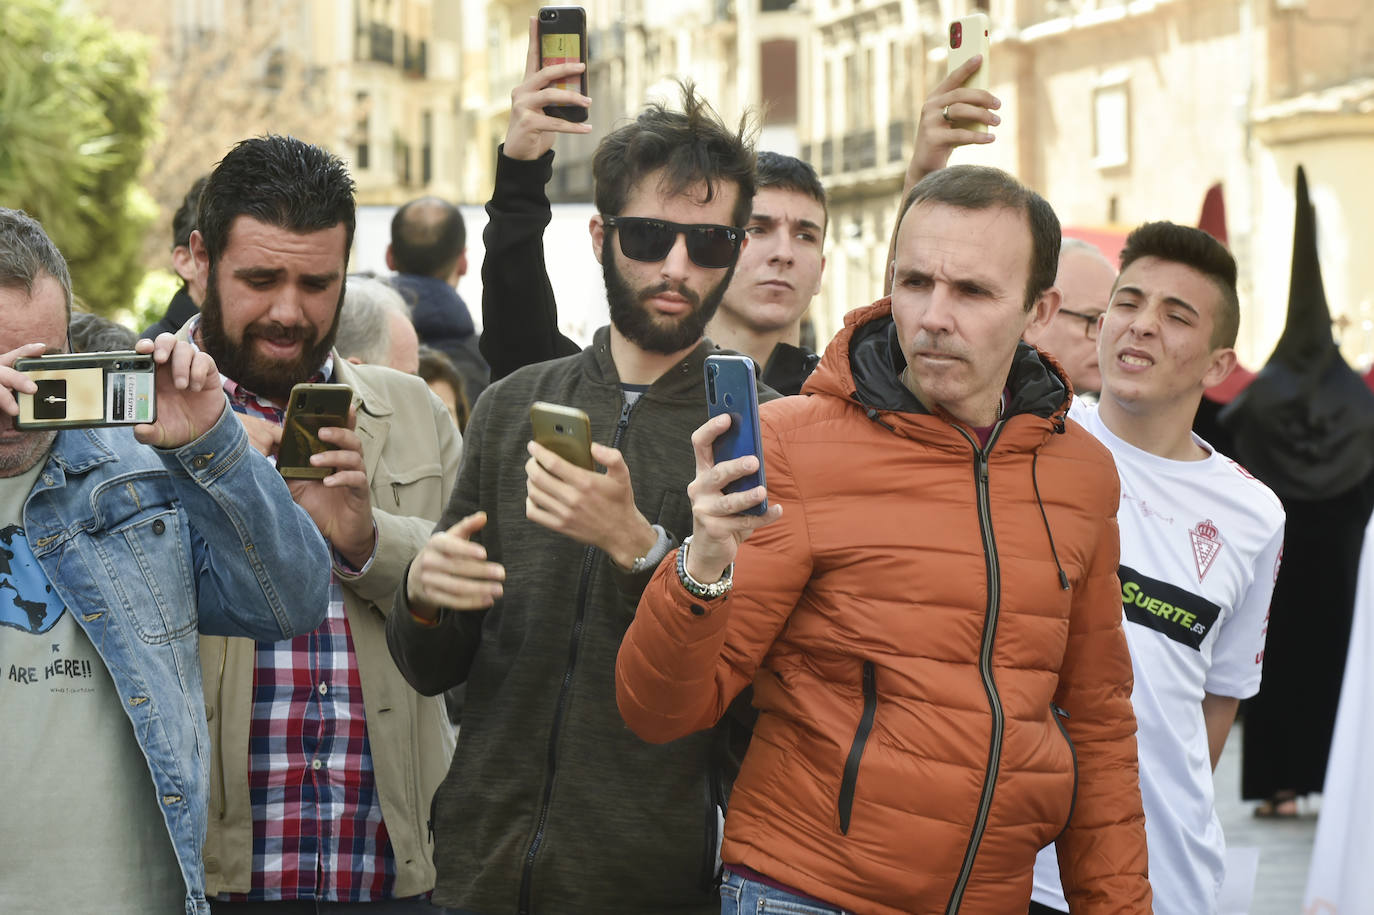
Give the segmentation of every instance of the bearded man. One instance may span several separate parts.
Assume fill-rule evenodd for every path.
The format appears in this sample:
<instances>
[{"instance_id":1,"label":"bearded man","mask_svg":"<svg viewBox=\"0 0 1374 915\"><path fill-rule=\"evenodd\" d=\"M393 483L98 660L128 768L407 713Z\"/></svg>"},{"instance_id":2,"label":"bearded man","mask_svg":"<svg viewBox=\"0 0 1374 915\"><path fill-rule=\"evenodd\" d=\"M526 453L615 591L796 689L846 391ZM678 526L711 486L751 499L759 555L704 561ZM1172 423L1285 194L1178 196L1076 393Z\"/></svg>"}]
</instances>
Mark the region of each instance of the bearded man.
<instances>
[{"instance_id":1,"label":"bearded man","mask_svg":"<svg viewBox=\"0 0 1374 915\"><path fill-rule=\"evenodd\" d=\"M615 707L614 657L653 567L692 525L685 488L695 465L689 436L706 412L702 368L711 346L701 335L734 271L754 190L754 152L742 135L726 128L689 88L677 113L655 104L601 141L593 161L597 215L590 221L592 247L604 270L611 321L581 353L519 369L487 388L474 407L458 482L437 532L413 563L387 626L393 656L412 686L429 695L466 682L463 732L450 773L435 798L436 902L469 913L716 913L717 806L723 801L719 730L655 748L627 731ZM513 93L512 121L499 157L484 270L527 279L526 294L553 308L542 252L553 135L585 128L544 114L546 105L588 105L586 97L551 85L581 71L581 63L539 69L532 55L525 82ZM583 470L531 440L529 404L539 400L581 408L591 419L592 456L605 471Z\"/></svg>"}]
</instances>

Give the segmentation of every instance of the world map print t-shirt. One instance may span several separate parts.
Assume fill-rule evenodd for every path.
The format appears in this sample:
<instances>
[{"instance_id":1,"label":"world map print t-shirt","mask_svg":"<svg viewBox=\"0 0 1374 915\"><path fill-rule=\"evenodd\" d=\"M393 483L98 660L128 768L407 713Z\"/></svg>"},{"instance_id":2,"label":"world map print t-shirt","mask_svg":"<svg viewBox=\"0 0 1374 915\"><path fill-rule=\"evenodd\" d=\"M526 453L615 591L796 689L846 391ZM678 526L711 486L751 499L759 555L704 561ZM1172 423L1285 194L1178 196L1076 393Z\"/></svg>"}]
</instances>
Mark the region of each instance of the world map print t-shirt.
<instances>
[{"instance_id":1,"label":"world map print t-shirt","mask_svg":"<svg viewBox=\"0 0 1374 915\"><path fill-rule=\"evenodd\" d=\"M3 826L0 830L0 912L95 911L130 915L184 912L185 886L148 767L112 679L93 644L53 588L32 553L22 525L22 505L47 461L40 461L35 468L17 477L0 478L0 736L0 797L4 798Z\"/></svg>"}]
</instances>

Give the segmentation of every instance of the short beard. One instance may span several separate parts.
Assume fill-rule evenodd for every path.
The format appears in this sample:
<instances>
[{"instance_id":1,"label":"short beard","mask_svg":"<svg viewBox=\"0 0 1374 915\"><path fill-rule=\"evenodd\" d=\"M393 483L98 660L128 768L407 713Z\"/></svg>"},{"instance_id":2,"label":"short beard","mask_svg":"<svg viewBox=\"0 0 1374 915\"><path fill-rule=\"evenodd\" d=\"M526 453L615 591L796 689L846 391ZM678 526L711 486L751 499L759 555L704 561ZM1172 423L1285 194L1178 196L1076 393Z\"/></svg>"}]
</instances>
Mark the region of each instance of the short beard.
<instances>
[{"instance_id":1,"label":"short beard","mask_svg":"<svg viewBox=\"0 0 1374 915\"><path fill-rule=\"evenodd\" d=\"M291 390L295 385L309 380L323 365L335 341L344 291L342 286L333 322L323 338L316 340L314 328L308 326L288 328L276 322L251 325L243 329L243 338L235 343L225 330L221 297L218 288L217 265L211 264L205 297L201 306L200 345L215 360L218 371L255 395L283 405L288 401ZM250 337L269 334L299 338L306 344L299 357L285 362L261 357L253 349Z\"/></svg>"},{"instance_id":2,"label":"short beard","mask_svg":"<svg viewBox=\"0 0 1374 915\"><path fill-rule=\"evenodd\" d=\"M631 287L615 265L615 253L608 245L602 258L603 274L611 323L629 342L648 352L669 355L680 352L695 345L703 336L706 326L714 315L734 272L733 263L720 282L703 297L685 285L663 282L636 290ZM669 290L687 299L692 308L688 313L667 323L653 315L645 304L651 297Z\"/></svg>"},{"instance_id":3,"label":"short beard","mask_svg":"<svg viewBox=\"0 0 1374 915\"><path fill-rule=\"evenodd\" d=\"M6 479L20 476L45 459L57 435L57 430L35 430L25 434L21 443L9 450L4 446L0 446L0 479ZM12 428L12 423L8 424Z\"/></svg>"}]
</instances>

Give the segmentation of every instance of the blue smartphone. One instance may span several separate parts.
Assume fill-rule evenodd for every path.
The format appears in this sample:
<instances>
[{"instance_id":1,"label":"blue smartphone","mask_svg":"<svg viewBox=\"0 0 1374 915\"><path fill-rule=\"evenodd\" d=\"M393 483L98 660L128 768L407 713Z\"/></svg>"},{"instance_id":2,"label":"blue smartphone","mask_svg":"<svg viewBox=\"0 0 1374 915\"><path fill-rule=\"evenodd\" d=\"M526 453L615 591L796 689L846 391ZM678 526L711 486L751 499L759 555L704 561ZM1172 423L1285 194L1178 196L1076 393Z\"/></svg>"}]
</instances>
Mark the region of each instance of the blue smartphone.
<instances>
[{"instance_id":1,"label":"blue smartphone","mask_svg":"<svg viewBox=\"0 0 1374 915\"><path fill-rule=\"evenodd\" d=\"M754 364L748 357L729 355L711 355L706 358L704 369L707 394L708 413L712 417L728 413L732 420L731 427L716 439L713 446L714 458L717 463L753 454L758 458L759 464L757 471L727 485L724 492L731 493L745 491L766 484L759 421L759 413ZM742 514L761 515L766 513L768 506L766 499L759 504L744 510Z\"/></svg>"}]
</instances>

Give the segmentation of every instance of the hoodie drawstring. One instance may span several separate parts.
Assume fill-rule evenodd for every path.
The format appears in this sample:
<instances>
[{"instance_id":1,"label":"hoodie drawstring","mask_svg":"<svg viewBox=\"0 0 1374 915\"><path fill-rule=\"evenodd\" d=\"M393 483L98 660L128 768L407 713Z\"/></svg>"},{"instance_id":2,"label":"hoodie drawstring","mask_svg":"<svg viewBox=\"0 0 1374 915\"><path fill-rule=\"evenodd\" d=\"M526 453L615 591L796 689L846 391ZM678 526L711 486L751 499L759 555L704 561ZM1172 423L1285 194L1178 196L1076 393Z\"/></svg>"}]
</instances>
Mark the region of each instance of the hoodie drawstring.
<instances>
[{"instance_id":1,"label":"hoodie drawstring","mask_svg":"<svg viewBox=\"0 0 1374 915\"><path fill-rule=\"evenodd\" d=\"M1039 450L1037 449L1033 452L1032 465L1032 482L1033 488L1046 532L1052 556L1056 566L1062 591L1071 591L1070 584L1058 558L1047 516L1038 488L1037 469Z\"/></svg>"}]
</instances>

